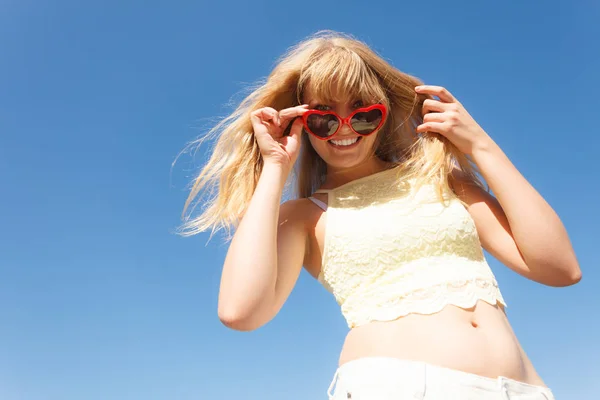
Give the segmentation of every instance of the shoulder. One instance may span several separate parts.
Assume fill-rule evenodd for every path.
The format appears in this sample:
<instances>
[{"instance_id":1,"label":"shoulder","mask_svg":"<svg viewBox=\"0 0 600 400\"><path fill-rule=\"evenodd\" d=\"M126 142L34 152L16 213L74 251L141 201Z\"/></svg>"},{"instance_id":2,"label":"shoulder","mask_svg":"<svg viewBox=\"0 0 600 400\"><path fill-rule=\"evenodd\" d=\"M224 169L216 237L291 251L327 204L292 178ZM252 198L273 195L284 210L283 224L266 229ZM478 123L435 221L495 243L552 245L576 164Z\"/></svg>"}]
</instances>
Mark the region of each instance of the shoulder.
<instances>
[{"instance_id":1,"label":"shoulder","mask_svg":"<svg viewBox=\"0 0 600 400\"><path fill-rule=\"evenodd\" d=\"M498 200L477 180L468 175L464 174L460 171L456 171L451 181L449 182L452 189L458 198L463 204L473 219L480 235L483 246L489 251L490 243L498 241L500 236L510 232L507 218Z\"/></svg>"},{"instance_id":2,"label":"shoulder","mask_svg":"<svg viewBox=\"0 0 600 400\"><path fill-rule=\"evenodd\" d=\"M504 211L496 198L483 183L469 175L459 170L455 170L449 180L449 184L453 192L462 203L473 219L480 235L484 235L492 228L496 229L507 224L507 220Z\"/></svg>"},{"instance_id":3,"label":"shoulder","mask_svg":"<svg viewBox=\"0 0 600 400\"><path fill-rule=\"evenodd\" d=\"M316 217L317 219L319 214L319 209L312 201L307 198L301 198L285 201L280 207L280 223L287 222L301 225L307 228L311 226L311 221L313 225Z\"/></svg>"},{"instance_id":4,"label":"shoulder","mask_svg":"<svg viewBox=\"0 0 600 400\"><path fill-rule=\"evenodd\" d=\"M492 197L489 192L477 178L472 175L467 174L459 169L453 169L448 178L448 184L455 195L462 201L468 205L486 198L488 199Z\"/></svg>"}]
</instances>

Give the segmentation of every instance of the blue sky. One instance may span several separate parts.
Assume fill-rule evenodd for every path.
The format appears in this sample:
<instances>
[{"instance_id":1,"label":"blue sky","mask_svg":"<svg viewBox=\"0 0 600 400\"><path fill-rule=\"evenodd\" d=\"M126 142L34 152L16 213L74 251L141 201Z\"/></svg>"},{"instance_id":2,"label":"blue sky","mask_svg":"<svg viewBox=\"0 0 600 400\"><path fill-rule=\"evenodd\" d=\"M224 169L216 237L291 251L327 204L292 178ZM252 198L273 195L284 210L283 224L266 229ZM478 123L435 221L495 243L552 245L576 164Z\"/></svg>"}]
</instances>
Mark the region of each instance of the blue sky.
<instances>
[{"instance_id":1,"label":"blue sky","mask_svg":"<svg viewBox=\"0 0 600 400\"><path fill-rule=\"evenodd\" d=\"M226 246L219 236L207 244L208 234L184 239L174 234L190 181L205 158L202 148L195 156L185 155L171 168L176 155L216 119L231 112L230 99L247 85L268 74L276 58L289 46L320 29L332 29L357 35L400 69L450 89L557 211L568 229L583 271L583 282L570 288L548 288L521 278L488 256L509 305L509 317L521 342L543 378L560 399L588 398L599 392L598 249L598 183L598 102L600 59L598 49L600 6L595 1L486 3L381 1L376 3L340 1L313 4L267 1L209 2L107 1L102 2L6 0L0 2L0 394L2 400L191 399L324 399L347 328L332 297L305 272L281 313L268 325L252 333L233 332L220 324L216 312L219 277Z\"/></svg>"}]
</instances>

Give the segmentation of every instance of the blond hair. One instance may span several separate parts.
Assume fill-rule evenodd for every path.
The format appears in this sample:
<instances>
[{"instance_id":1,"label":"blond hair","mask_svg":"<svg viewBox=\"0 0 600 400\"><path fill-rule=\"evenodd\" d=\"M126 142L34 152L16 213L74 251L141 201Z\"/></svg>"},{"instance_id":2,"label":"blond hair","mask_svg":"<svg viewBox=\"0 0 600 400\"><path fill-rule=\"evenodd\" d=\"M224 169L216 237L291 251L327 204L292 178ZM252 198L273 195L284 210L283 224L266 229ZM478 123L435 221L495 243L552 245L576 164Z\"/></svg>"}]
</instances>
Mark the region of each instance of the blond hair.
<instances>
[{"instance_id":1,"label":"blond hair","mask_svg":"<svg viewBox=\"0 0 600 400\"><path fill-rule=\"evenodd\" d=\"M348 35L330 31L321 31L290 48L280 59L268 78L242 101L234 112L211 129L197 144L209 137L218 136L209 159L195 180L184 207L181 234L190 235L209 230L225 229L229 235L232 227L236 225L251 200L263 167L263 163L250 119L250 114L255 110L268 106L278 110L302 104L302 96L308 87L312 94L324 102L352 99L362 99L371 103L384 103L389 111L385 125L381 128L372 152L382 160L397 165L406 179L415 179L418 186L426 182L436 185L441 200L443 192L450 192L453 171L460 171L462 178L482 187L475 164L444 137L434 133L416 134L415 129L422 121L422 106L427 95L417 95L414 89L421 81L395 68L362 42ZM326 174L326 164L317 154L303 133L302 151L295 166L297 197L309 197L324 181ZM189 205L201 203L201 192L207 196L201 215L193 217Z\"/></svg>"}]
</instances>

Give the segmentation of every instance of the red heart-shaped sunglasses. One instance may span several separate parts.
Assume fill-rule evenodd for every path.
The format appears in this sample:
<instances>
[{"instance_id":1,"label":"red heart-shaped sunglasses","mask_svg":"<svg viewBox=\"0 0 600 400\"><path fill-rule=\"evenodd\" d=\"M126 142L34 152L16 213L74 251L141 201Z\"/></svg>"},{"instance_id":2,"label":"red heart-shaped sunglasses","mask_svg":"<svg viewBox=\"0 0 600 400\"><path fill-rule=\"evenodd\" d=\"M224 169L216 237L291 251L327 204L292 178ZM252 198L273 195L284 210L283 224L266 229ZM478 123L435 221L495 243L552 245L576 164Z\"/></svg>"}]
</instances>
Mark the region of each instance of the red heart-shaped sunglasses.
<instances>
[{"instance_id":1,"label":"red heart-shaped sunglasses","mask_svg":"<svg viewBox=\"0 0 600 400\"><path fill-rule=\"evenodd\" d=\"M345 124L349 125L353 132L362 136L367 136L377 131L384 124L387 113L387 108L381 103L357 109L345 118L340 117L339 115L332 111L309 110L302 115L305 130L317 138L323 140L328 140L332 138L339 132L342 125Z\"/></svg>"}]
</instances>

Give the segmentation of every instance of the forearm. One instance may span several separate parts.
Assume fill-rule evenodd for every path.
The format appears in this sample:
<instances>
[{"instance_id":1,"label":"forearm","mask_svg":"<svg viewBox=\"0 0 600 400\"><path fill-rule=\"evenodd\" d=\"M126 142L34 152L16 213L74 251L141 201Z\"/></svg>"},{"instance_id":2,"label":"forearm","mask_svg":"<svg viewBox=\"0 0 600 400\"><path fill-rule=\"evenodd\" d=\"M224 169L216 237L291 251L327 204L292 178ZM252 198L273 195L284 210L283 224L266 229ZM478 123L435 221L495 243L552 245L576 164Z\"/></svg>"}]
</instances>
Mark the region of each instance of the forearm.
<instances>
[{"instance_id":1,"label":"forearm","mask_svg":"<svg viewBox=\"0 0 600 400\"><path fill-rule=\"evenodd\" d=\"M273 296L277 275L277 227L281 197L287 174L283 168L273 165L265 165L250 203L235 233L226 256L223 268L219 298L219 314L222 319L244 319L261 312L267 308Z\"/></svg>"},{"instance_id":2,"label":"forearm","mask_svg":"<svg viewBox=\"0 0 600 400\"><path fill-rule=\"evenodd\" d=\"M522 175L503 152L497 144L490 139L485 146L476 149L472 152L473 159L478 166L482 175L492 190L507 217L514 239L525 262L532 271L539 275L546 275L551 274L567 281L571 280L578 281L580 274L580 269L565 227L556 213L545 200Z\"/></svg>"}]
</instances>

